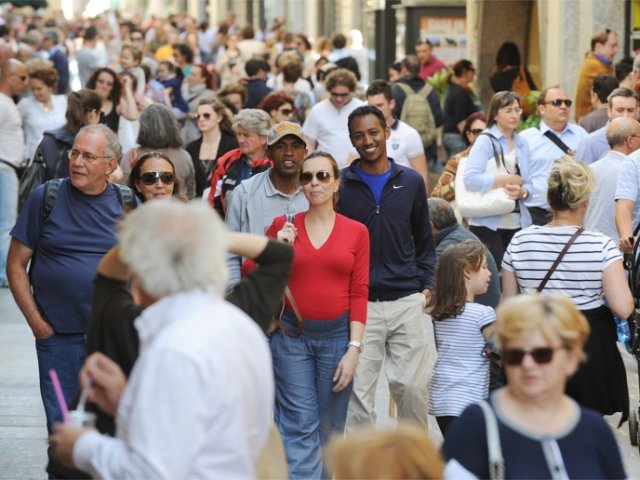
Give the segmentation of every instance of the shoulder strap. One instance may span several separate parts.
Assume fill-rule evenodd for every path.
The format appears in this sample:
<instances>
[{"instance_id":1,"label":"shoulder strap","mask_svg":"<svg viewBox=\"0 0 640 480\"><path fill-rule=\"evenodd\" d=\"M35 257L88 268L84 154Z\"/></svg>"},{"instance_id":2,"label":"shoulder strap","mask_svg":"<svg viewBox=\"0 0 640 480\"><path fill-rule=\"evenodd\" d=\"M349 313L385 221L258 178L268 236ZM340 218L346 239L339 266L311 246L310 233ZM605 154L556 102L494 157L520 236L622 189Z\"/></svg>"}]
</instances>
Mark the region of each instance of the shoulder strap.
<instances>
[{"instance_id":1,"label":"shoulder strap","mask_svg":"<svg viewBox=\"0 0 640 480\"><path fill-rule=\"evenodd\" d=\"M283 304L282 311L279 316L276 320L276 324L284 334L290 337L297 337L302 335L303 329L303 325L304 321L296 302L288 286L285 289L285 296L289 303L296 317L297 321L297 334L291 334L284 326L284 324L281 320L282 314L284 310L284 301Z\"/></svg>"},{"instance_id":2,"label":"shoulder strap","mask_svg":"<svg viewBox=\"0 0 640 480\"><path fill-rule=\"evenodd\" d=\"M555 261L537 288L537 292L540 293L544 288L549 280L551 276L558 266L562 259L565 255L570 247L575 241L580 234L584 231L584 227L579 227L569 240L562 250L559 254Z\"/></svg>"},{"instance_id":3,"label":"shoulder strap","mask_svg":"<svg viewBox=\"0 0 640 480\"><path fill-rule=\"evenodd\" d=\"M114 183L112 184L116 189L117 196L120 204L122 208L124 213L136 208L137 205L134 193L131 188L120 184Z\"/></svg>"},{"instance_id":4,"label":"shoulder strap","mask_svg":"<svg viewBox=\"0 0 640 480\"><path fill-rule=\"evenodd\" d=\"M63 178L58 178L50 180L45 183L43 201L42 214L42 218L41 216L43 222L48 218L56 202L59 191L62 184L64 180Z\"/></svg>"},{"instance_id":5,"label":"shoulder strap","mask_svg":"<svg viewBox=\"0 0 640 480\"><path fill-rule=\"evenodd\" d=\"M491 143L494 154L494 158L497 165L502 164L506 171L506 164L504 158L504 153L503 148L498 139L494 135L489 132L484 131L478 135L484 135L490 138ZM496 143L499 148L499 153L496 147Z\"/></svg>"},{"instance_id":6,"label":"shoulder strap","mask_svg":"<svg viewBox=\"0 0 640 480\"><path fill-rule=\"evenodd\" d=\"M554 133L550 130L546 130L543 135L545 136L553 142L559 148L566 154L569 154L572 150Z\"/></svg>"},{"instance_id":7,"label":"shoulder strap","mask_svg":"<svg viewBox=\"0 0 640 480\"><path fill-rule=\"evenodd\" d=\"M492 408L487 401L481 400L478 404L482 409L485 421L489 462L489 475L491 480L500 480L504 479L504 459L502 454L498 426L496 418Z\"/></svg>"}]
</instances>

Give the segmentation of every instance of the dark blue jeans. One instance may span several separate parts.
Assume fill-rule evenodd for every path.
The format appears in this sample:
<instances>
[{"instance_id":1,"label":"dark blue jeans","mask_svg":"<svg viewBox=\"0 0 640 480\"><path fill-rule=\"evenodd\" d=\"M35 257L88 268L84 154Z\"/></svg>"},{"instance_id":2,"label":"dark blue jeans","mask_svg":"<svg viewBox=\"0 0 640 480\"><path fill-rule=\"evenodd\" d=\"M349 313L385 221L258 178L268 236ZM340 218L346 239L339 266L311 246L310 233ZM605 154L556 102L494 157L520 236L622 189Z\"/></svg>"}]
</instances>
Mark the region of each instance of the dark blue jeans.
<instances>
[{"instance_id":1,"label":"dark blue jeans","mask_svg":"<svg viewBox=\"0 0 640 480\"><path fill-rule=\"evenodd\" d=\"M64 421L49 373L50 369L54 369L57 373L66 401L68 405L79 389L79 372L84 362L86 351L85 334L61 334L57 333L45 339L35 341L38 360L40 383L40 389L46 415L48 432L50 433L54 424Z\"/></svg>"},{"instance_id":2,"label":"dark blue jeans","mask_svg":"<svg viewBox=\"0 0 640 480\"><path fill-rule=\"evenodd\" d=\"M331 392L334 385L333 377L338 364L348 348L349 334L348 313L337 319L321 321L304 319L303 335L299 337L288 337L281 331L277 331L270 339L276 387L275 420L283 440L287 457L290 478L295 479L301 478L308 479L330 478L329 473L325 471L322 459L322 447L333 433L343 434L348 406L353 383L338 394ZM297 332L297 323L292 313L286 311L282 318L289 333Z\"/></svg>"}]
</instances>

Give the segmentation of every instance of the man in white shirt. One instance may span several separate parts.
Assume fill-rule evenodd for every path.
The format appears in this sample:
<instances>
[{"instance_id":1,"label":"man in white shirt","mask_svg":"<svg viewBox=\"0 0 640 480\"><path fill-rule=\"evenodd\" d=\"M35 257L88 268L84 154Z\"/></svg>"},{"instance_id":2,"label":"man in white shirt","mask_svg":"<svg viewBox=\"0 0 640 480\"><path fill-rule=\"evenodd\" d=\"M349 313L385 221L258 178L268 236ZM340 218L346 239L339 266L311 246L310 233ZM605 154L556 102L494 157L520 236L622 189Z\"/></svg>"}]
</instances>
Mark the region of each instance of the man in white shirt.
<instances>
[{"instance_id":1,"label":"man in white shirt","mask_svg":"<svg viewBox=\"0 0 640 480\"><path fill-rule=\"evenodd\" d=\"M616 203L616 193L624 163L628 161L628 156L640 148L640 123L632 118L621 117L613 120L609 124L607 130L607 140L611 148L602 158L589 166L594 174L596 181L595 188L591 194L584 222L585 228L602 233L610 237L618 245L619 238L615 223ZM634 208L634 224L638 222L637 208Z\"/></svg>"},{"instance_id":2,"label":"man in white shirt","mask_svg":"<svg viewBox=\"0 0 640 480\"><path fill-rule=\"evenodd\" d=\"M9 287L6 275L6 263L10 239L9 233L17 220L18 200L18 179L16 170L23 160L24 142L21 116L12 97L18 96L26 90L28 75L25 65L14 59L9 59L2 62L0 78L0 287Z\"/></svg>"},{"instance_id":3,"label":"man in white shirt","mask_svg":"<svg viewBox=\"0 0 640 480\"><path fill-rule=\"evenodd\" d=\"M388 156L394 160L396 164L412 168L422 176L427 186L427 162L421 138L417 130L401 120L394 118L392 111L395 107L395 101L392 94L391 85L385 80L374 80L367 89L366 94L367 104L378 108L383 114L390 129L390 135L386 142ZM352 148L349 163L358 157L356 150Z\"/></svg>"},{"instance_id":4,"label":"man in white shirt","mask_svg":"<svg viewBox=\"0 0 640 480\"><path fill-rule=\"evenodd\" d=\"M81 381L88 392L88 398L106 412L116 415L117 432L114 438L67 424L58 424L50 440L53 456L64 464L83 470L98 478L255 478L254 464L271 428L274 391L271 359L266 339L259 328L250 318L223 300L227 277L224 228L214 211L204 204L164 200L148 202L125 218L120 237L120 256L132 271L132 289L137 302L147 307L135 322L140 338L140 353L127 384L119 367L105 356L97 353L89 357L81 373Z\"/></svg>"},{"instance_id":5,"label":"man in white shirt","mask_svg":"<svg viewBox=\"0 0 640 480\"><path fill-rule=\"evenodd\" d=\"M326 77L325 86L330 95L328 99L322 100L313 106L303 126L304 133L307 138L308 151L321 150L330 153L338 163L340 168L346 167L351 146L347 122L350 113L358 107L364 105L362 101L353 97L357 82L355 75L349 70L340 68L333 71Z\"/></svg>"},{"instance_id":6,"label":"man in white shirt","mask_svg":"<svg viewBox=\"0 0 640 480\"><path fill-rule=\"evenodd\" d=\"M552 216L547 200L547 183L552 164L558 158L566 154L574 156L579 143L589 134L579 125L569 123L569 113L572 102L565 91L557 86L544 89L539 95L537 108L541 118L540 127L527 129L520 133L527 140L529 147L529 170L532 180L533 188L525 202L532 218L532 222L537 225L543 225L549 222Z\"/></svg>"}]
</instances>

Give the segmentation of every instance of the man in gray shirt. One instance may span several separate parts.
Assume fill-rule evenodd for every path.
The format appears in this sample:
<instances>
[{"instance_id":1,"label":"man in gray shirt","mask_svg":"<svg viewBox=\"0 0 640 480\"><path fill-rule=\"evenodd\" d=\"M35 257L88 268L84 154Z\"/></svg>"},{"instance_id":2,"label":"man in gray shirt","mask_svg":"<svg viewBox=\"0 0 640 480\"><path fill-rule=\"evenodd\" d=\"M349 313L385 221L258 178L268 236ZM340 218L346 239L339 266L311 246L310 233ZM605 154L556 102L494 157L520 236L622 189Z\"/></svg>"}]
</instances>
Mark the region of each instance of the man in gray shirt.
<instances>
[{"instance_id":1,"label":"man in gray shirt","mask_svg":"<svg viewBox=\"0 0 640 480\"><path fill-rule=\"evenodd\" d=\"M307 154L307 142L300 126L291 122L281 122L272 128L268 140L268 156L274 165L266 171L258 174L242 182L229 194L226 221L228 228L233 231L264 234L276 217L287 214L294 214L308 209L308 203L299 185L299 174L303 159ZM229 274L229 288L240 282L242 258L231 254L228 258Z\"/></svg>"}]
</instances>

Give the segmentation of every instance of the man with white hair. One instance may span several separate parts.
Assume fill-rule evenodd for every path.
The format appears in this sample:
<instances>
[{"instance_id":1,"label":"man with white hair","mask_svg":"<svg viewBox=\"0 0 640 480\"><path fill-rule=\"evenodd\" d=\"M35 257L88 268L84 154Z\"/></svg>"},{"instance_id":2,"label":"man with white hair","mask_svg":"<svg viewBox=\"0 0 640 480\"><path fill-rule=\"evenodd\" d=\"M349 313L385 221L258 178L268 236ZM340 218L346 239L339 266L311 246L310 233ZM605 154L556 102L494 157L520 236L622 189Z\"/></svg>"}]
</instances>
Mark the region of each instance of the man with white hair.
<instances>
[{"instance_id":1,"label":"man with white hair","mask_svg":"<svg viewBox=\"0 0 640 480\"><path fill-rule=\"evenodd\" d=\"M251 478L255 476L254 463L267 438L271 425L274 391L271 359L266 339L257 325L248 317L223 299L227 279L226 258L226 235L221 221L207 205L166 200L147 203L124 219L120 236L120 255L133 274L133 291L139 303L147 307L135 322L140 338L140 354L127 383L119 366L100 353L88 357L81 374L83 385L89 385L88 398L106 412L117 415L116 439L66 424L57 426L50 440L54 457L65 464L79 468L101 478Z\"/></svg>"}]
</instances>

